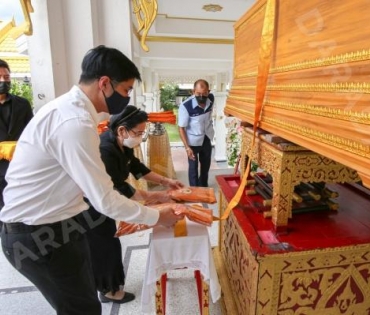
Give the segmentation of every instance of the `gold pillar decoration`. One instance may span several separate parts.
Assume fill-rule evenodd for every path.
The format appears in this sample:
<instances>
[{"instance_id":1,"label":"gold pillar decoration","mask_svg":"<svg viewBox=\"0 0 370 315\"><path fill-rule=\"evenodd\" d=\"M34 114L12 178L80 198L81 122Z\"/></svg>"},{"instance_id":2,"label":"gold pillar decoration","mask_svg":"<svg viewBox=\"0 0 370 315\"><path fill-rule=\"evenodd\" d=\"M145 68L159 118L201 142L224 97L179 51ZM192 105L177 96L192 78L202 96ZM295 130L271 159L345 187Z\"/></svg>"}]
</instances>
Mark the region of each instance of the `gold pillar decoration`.
<instances>
[{"instance_id":1,"label":"gold pillar decoration","mask_svg":"<svg viewBox=\"0 0 370 315\"><path fill-rule=\"evenodd\" d=\"M24 30L24 34L29 36L33 34L33 30L32 21L30 15L30 13L33 13L34 11L31 1L32 0L20 0L20 1L22 8L23 13L25 20L24 25L25 23Z\"/></svg>"},{"instance_id":2,"label":"gold pillar decoration","mask_svg":"<svg viewBox=\"0 0 370 315\"><path fill-rule=\"evenodd\" d=\"M142 31L142 35L140 37L140 41L142 49L147 52L149 51L149 47L145 43L146 38L150 28L154 21L157 15L158 5L156 0L132 0L134 12L136 16L138 23L139 28L138 29L138 34Z\"/></svg>"},{"instance_id":3,"label":"gold pillar decoration","mask_svg":"<svg viewBox=\"0 0 370 315\"><path fill-rule=\"evenodd\" d=\"M167 132L164 127L162 123L155 123L154 128L152 127L149 132L147 149L147 165L152 171L165 177L175 179L176 177L176 173L174 169L169 138ZM148 182L149 186L153 186L153 183L149 183Z\"/></svg>"},{"instance_id":4,"label":"gold pillar decoration","mask_svg":"<svg viewBox=\"0 0 370 315\"><path fill-rule=\"evenodd\" d=\"M136 180L134 176L131 173L127 179L127 182L136 189L143 190L148 190L148 188L147 181L143 178L138 179L140 180ZM138 146L134 148L134 156L139 159L142 163L144 163L144 159L142 151L141 146Z\"/></svg>"}]
</instances>

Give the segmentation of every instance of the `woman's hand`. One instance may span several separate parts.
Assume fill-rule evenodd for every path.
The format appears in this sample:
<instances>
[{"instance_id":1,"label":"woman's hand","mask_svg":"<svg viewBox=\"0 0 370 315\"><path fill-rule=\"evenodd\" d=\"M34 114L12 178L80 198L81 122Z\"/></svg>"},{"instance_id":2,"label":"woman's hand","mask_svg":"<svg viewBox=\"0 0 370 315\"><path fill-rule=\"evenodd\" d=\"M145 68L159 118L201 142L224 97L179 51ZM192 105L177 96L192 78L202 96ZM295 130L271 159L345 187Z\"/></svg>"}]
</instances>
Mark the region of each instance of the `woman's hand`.
<instances>
[{"instance_id":1,"label":"woman's hand","mask_svg":"<svg viewBox=\"0 0 370 315\"><path fill-rule=\"evenodd\" d=\"M166 186L170 187L172 189L179 189L184 187L185 185L181 182L177 180L173 179L166 178Z\"/></svg>"},{"instance_id":2,"label":"woman's hand","mask_svg":"<svg viewBox=\"0 0 370 315\"><path fill-rule=\"evenodd\" d=\"M145 200L147 205L153 204L166 203L174 203L174 202L166 191L150 191L152 192L147 192L146 200Z\"/></svg>"}]
</instances>

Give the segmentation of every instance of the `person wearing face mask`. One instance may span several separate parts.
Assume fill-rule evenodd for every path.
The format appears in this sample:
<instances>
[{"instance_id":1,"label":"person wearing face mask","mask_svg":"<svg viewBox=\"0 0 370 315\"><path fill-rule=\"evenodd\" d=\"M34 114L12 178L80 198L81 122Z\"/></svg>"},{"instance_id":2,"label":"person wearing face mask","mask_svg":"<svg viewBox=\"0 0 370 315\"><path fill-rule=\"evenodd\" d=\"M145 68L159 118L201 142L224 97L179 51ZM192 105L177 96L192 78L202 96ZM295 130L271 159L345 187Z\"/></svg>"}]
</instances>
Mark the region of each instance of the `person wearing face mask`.
<instances>
[{"instance_id":1,"label":"person wearing face mask","mask_svg":"<svg viewBox=\"0 0 370 315\"><path fill-rule=\"evenodd\" d=\"M211 163L212 146L211 142L214 136L214 131L212 119L212 113L214 102L214 95L209 93L209 85L206 80L200 79L194 83L193 95L182 103L179 108L178 115L178 123L180 136L185 148L188 158L188 171L189 185L193 186L208 187L208 175ZM200 163L200 173L198 170Z\"/></svg>"},{"instance_id":2,"label":"person wearing face mask","mask_svg":"<svg viewBox=\"0 0 370 315\"><path fill-rule=\"evenodd\" d=\"M108 130L100 135L100 153L107 172L111 178L115 189L121 194L132 200L144 201L149 204L171 202L171 199L166 191L147 191L134 189L126 180L130 173L137 179L142 178L173 189L182 188L183 184L179 181L164 177L150 170L134 156L134 147L140 145L144 134L148 117L147 113L129 104L122 112L111 117ZM131 293L122 290L125 282L125 276L123 266L120 240L114 237L116 230L116 224L114 220L96 211L92 205L88 211L91 217L104 223L92 229L87 229L87 236L89 243L94 276L101 302L127 303L136 297Z\"/></svg>"},{"instance_id":3,"label":"person wearing face mask","mask_svg":"<svg viewBox=\"0 0 370 315\"><path fill-rule=\"evenodd\" d=\"M26 126L33 116L32 107L27 99L9 93L11 88L11 77L9 65L6 61L0 59L0 142L5 141L17 141ZM9 165L9 161L5 159L0 159L0 212L4 205L3 198L3 191L6 185L5 175ZM0 232L2 224L0 221Z\"/></svg>"},{"instance_id":4,"label":"person wearing face mask","mask_svg":"<svg viewBox=\"0 0 370 315\"><path fill-rule=\"evenodd\" d=\"M78 85L74 86L71 90L43 106L28 124L19 139L11 162L6 175L7 186L4 191L4 206L0 214L0 219L3 223L1 242L4 255L13 267L33 283L59 315L63 314L76 315L101 315L101 304L98 298L92 267L89 245L86 234L87 230L83 226L85 220L90 227L98 226L100 222L91 217L87 211L89 204L84 201L84 197L88 198L90 204L98 211L115 220L151 225L157 224L171 227L184 216L176 215L172 205L164 206L159 210L141 204L124 196L117 191L102 161L99 147L100 141L97 129L100 112L109 112L114 104L124 107L135 80L140 80L140 74L134 63L118 50L101 45L89 50L82 60L82 71ZM29 314L37 311L29 310Z\"/></svg>"}]
</instances>

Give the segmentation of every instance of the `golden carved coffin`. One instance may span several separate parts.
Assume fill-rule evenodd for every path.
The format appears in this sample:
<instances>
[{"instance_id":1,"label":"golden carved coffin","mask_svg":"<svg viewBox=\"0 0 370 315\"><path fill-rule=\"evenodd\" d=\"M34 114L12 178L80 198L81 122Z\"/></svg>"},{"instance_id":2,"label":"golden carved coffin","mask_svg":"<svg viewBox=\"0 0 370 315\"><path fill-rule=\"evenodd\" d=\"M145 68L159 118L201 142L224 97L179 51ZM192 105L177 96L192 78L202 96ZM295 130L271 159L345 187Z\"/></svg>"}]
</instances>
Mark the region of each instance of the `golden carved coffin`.
<instances>
[{"instance_id":1,"label":"golden carved coffin","mask_svg":"<svg viewBox=\"0 0 370 315\"><path fill-rule=\"evenodd\" d=\"M270 64L267 74L267 82L260 119L259 127L352 168L358 171L365 185L370 187L370 11L369 0L260 0L235 24L235 45L234 78L225 110L226 114L234 116L253 124L255 119L257 77L261 75L258 68L261 63L261 44L271 49ZM266 28L273 32L270 40L263 37L261 31ZM274 6L273 16L265 15L267 6Z\"/></svg>"}]
</instances>

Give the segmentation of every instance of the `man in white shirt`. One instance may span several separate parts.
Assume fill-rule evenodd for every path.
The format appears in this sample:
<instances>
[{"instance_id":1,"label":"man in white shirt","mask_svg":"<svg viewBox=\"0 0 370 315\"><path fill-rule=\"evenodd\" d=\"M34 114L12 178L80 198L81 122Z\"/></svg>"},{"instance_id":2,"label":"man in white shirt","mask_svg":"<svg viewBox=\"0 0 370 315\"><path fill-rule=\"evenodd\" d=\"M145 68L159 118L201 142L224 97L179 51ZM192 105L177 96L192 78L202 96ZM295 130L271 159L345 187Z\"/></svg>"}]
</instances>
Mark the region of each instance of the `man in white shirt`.
<instances>
[{"instance_id":1,"label":"man in white shirt","mask_svg":"<svg viewBox=\"0 0 370 315\"><path fill-rule=\"evenodd\" d=\"M211 142L214 136L214 131L212 118L212 114L214 102L214 98L213 94L209 94L209 85L207 81L203 79L199 79L194 84L193 95L182 103L179 108L178 115L178 119L179 133L187 154L189 167L188 171L189 185L193 186L208 187L208 176L211 163L212 147ZM198 164L200 164L200 172L198 172Z\"/></svg>"},{"instance_id":2,"label":"man in white shirt","mask_svg":"<svg viewBox=\"0 0 370 315\"><path fill-rule=\"evenodd\" d=\"M101 315L101 307L98 299L92 274L88 246L83 227L79 224L82 214L91 225L100 224L85 216L88 205L82 200L85 195L95 209L116 220L152 225L157 224L172 226L179 218L169 206L160 211L146 207L121 195L113 189L113 184L100 158L98 128L100 112L118 113L127 104L135 79L140 80L140 75L135 65L117 49L99 46L87 52L82 63L82 72L78 86L74 86L70 91L42 107L28 125L19 140L11 163L6 176L8 185L4 192L5 205L0 214L0 220L4 222L1 240L4 254L11 264L21 273L34 283L59 315Z\"/></svg>"}]
</instances>

